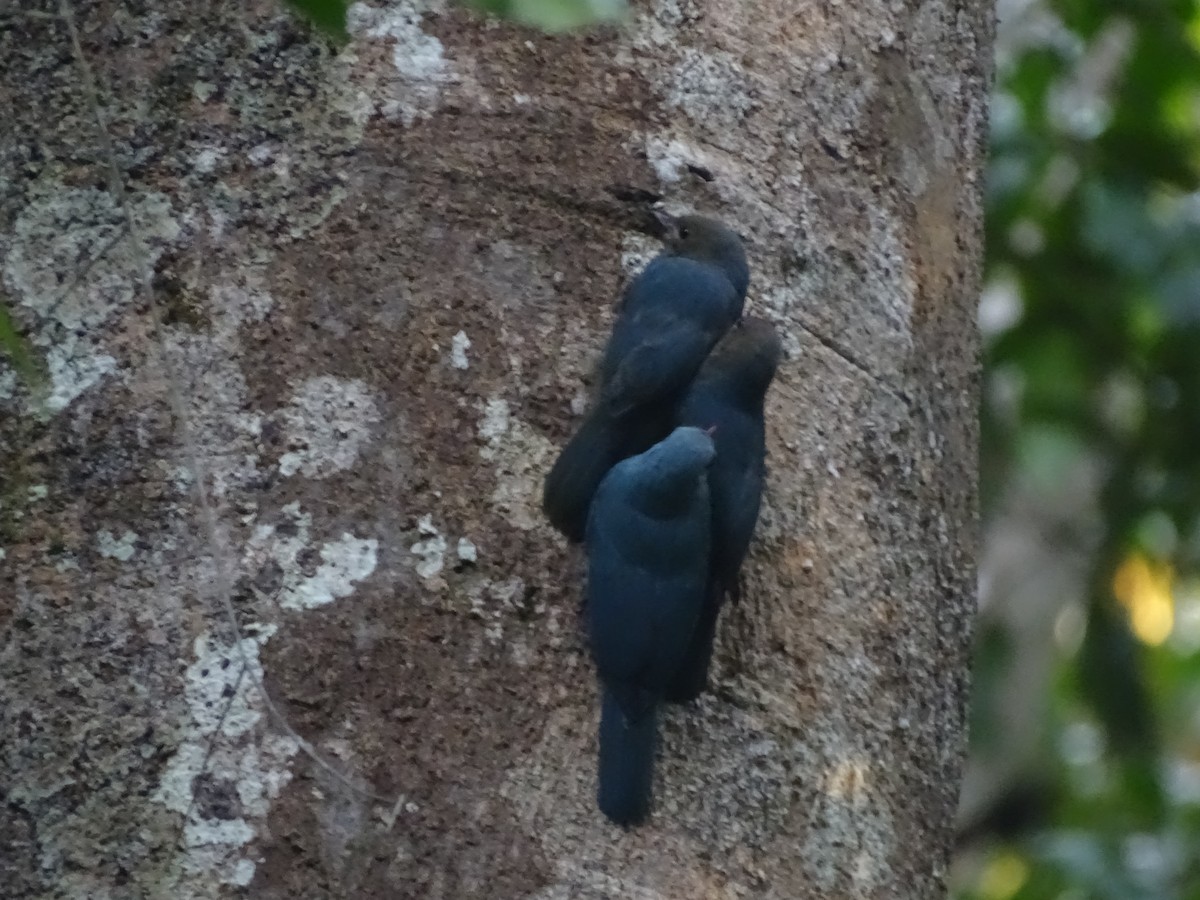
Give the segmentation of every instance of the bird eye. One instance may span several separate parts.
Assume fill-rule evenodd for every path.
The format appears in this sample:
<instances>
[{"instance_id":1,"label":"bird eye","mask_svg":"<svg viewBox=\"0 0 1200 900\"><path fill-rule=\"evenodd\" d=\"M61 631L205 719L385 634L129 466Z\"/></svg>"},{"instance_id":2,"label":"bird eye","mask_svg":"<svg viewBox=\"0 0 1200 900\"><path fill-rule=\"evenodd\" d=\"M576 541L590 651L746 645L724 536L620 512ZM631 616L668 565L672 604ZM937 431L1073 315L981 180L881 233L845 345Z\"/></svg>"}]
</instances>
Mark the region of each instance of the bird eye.
<instances>
[{"instance_id":1,"label":"bird eye","mask_svg":"<svg viewBox=\"0 0 1200 900\"><path fill-rule=\"evenodd\" d=\"M679 230L679 236L683 239L687 239L690 235L689 230L685 227L681 227Z\"/></svg>"}]
</instances>

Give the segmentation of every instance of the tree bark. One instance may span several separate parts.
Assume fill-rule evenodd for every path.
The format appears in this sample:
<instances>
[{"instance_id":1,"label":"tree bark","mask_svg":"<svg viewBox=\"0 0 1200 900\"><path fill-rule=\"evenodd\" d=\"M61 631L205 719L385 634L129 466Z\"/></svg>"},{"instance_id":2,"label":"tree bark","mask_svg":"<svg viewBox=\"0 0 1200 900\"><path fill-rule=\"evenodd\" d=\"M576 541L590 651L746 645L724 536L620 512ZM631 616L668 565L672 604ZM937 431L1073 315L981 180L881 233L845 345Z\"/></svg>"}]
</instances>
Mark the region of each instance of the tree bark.
<instances>
[{"instance_id":1,"label":"tree bark","mask_svg":"<svg viewBox=\"0 0 1200 900\"><path fill-rule=\"evenodd\" d=\"M39 1L0 14L4 115L0 253L6 298L50 370L38 397L0 369L4 463L0 679L0 870L11 897L930 898L942 892L963 755L976 528L977 291L992 10L986 3L729 3L653 0L623 29L552 38L424 3L351 8L352 43L335 52L267 0L228 4ZM597 694L578 619L582 562L539 518L540 480L573 427L624 276L657 248L634 230L644 192L724 218L746 234L754 272L748 309L780 324L789 354L768 400L769 482L742 603L723 616L713 693L665 716L655 814L648 827L621 833L594 806Z\"/></svg>"}]
</instances>

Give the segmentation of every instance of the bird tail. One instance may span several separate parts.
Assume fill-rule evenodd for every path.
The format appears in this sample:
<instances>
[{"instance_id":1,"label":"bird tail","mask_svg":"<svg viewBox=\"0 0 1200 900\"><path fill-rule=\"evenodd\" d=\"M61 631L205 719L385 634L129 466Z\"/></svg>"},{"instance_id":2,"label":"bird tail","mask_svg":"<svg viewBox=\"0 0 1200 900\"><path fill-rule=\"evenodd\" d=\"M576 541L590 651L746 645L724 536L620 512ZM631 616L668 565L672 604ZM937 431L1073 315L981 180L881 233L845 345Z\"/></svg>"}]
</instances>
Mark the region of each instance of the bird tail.
<instances>
[{"instance_id":1,"label":"bird tail","mask_svg":"<svg viewBox=\"0 0 1200 900\"><path fill-rule=\"evenodd\" d=\"M648 817L652 790L657 724L657 709L651 705L638 720L627 719L611 691L605 686L603 693L599 739L599 772L597 802L602 813L616 825L627 826L639 824Z\"/></svg>"},{"instance_id":2,"label":"bird tail","mask_svg":"<svg viewBox=\"0 0 1200 900\"><path fill-rule=\"evenodd\" d=\"M685 656L673 679L668 685L664 696L669 703L685 703L694 700L706 689L715 639L716 627L725 590L718 584L712 584L709 589L709 593L694 630Z\"/></svg>"},{"instance_id":3,"label":"bird tail","mask_svg":"<svg viewBox=\"0 0 1200 900\"><path fill-rule=\"evenodd\" d=\"M579 429L563 449L544 482L543 509L552 525L573 542L583 541L589 507L598 486L608 471L620 458L619 431L609 415L601 409L592 411L582 422Z\"/></svg>"}]
</instances>

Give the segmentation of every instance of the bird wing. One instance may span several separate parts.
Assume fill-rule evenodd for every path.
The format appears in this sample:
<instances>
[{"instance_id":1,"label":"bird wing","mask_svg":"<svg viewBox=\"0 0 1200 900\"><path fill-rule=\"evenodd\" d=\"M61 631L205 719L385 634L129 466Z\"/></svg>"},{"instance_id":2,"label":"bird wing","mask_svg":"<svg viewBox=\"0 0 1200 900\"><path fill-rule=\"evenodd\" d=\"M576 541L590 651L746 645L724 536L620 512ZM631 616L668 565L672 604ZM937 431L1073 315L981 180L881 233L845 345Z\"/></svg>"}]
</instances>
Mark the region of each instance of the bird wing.
<instances>
[{"instance_id":1,"label":"bird wing","mask_svg":"<svg viewBox=\"0 0 1200 900\"><path fill-rule=\"evenodd\" d=\"M607 348L603 371L601 398L619 413L644 404L669 401L687 386L723 331L733 322L736 293L729 281L712 267L677 257L658 258L630 286Z\"/></svg>"},{"instance_id":2,"label":"bird wing","mask_svg":"<svg viewBox=\"0 0 1200 900\"><path fill-rule=\"evenodd\" d=\"M697 540L691 528L667 527L628 504L603 496L610 484L605 483L597 494L587 534L589 561L587 599L590 644L598 672L606 684L661 693L687 647L702 603L707 579L706 540Z\"/></svg>"},{"instance_id":3,"label":"bird wing","mask_svg":"<svg viewBox=\"0 0 1200 900\"><path fill-rule=\"evenodd\" d=\"M686 388L719 336L717 330L686 319L675 319L650 332L623 355L602 388L602 398L616 414L620 414L640 405L666 401Z\"/></svg>"},{"instance_id":4,"label":"bird wing","mask_svg":"<svg viewBox=\"0 0 1200 900\"><path fill-rule=\"evenodd\" d=\"M721 579L723 590L733 590L736 583L737 575L751 542L760 508L763 479L762 466L753 466L728 475L720 487L713 485L714 507L719 510L719 521L714 521L713 549L714 573Z\"/></svg>"},{"instance_id":5,"label":"bird wing","mask_svg":"<svg viewBox=\"0 0 1200 900\"><path fill-rule=\"evenodd\" d=\"M590 641L598 672L605 683L626 686L658 694L664 689L689 644L706 586L706 574L702 566L697 570L671 575L653 572L641 567L628 566L612 571L596 593L589 588L589 615ZM606 597L604 609L597 609L592 598Z\"/></svg>"}]
</instances>

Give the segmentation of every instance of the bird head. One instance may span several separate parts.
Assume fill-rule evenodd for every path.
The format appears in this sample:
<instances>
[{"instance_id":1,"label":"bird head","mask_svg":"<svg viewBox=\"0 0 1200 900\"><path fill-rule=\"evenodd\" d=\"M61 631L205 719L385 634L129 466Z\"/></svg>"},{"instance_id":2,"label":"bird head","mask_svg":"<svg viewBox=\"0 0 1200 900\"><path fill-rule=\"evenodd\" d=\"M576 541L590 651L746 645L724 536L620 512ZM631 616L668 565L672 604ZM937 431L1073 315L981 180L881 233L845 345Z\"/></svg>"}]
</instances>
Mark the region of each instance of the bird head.
<instances>
[{"instance_id":1,"label":"bird head","mask_svg":"<svg viewBox=\"0 0 1200 900\"><path fill-rule=\"evenodd\" d=\"M658 211L655 216L662 230L661 236L669 254L712 264L720 268L732 283L740 298L744 298L749 282L749 271L742 239L735 231L718 221L698 215L673 216Z\"/></svg>"},{"instance_id":2,"label":"bird head","mask_svg":"<svg viewBox=\"0 0 1200 900\"><path fill-rule=\"evenodd\" d=\"M705 370L720 377L734 379L747 390L761 397L766 391L775 374L783 356L782 342L774 326L767 320L752 316L744 316L741 321L731 328L716 346L705 365Z\"/></svg>"},{"instance_id":3,"label":"bird head","mask_svg":"<svg viewBox=\"0 0 1200 900\"><path fill-rule=\"evenodd\" d=\"M716 454L712 436L708 431L695 427L683 426L677 428L656 447L665 463L670 466L682 469L700 470L707 466Z\"/></svg>"}]
</instances>

